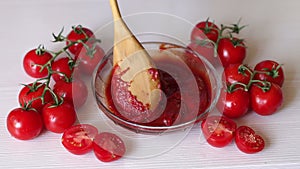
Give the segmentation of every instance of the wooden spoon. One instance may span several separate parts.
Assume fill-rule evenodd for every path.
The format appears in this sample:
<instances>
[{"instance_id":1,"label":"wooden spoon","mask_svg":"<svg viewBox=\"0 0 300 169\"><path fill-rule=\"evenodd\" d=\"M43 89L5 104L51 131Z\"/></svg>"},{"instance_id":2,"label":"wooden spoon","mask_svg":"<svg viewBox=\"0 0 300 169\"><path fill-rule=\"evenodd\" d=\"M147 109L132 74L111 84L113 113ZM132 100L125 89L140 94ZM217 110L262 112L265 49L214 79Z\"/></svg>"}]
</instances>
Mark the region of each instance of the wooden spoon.
<instances>
[{"instance_id":1,"label":"wooden spoon","mask_svg":"<svg viewBox=\"0 0 300 169\"><path fill-rule=\"evenodd\" d=\"M126 82L130 83L129 90L133 96L136 96L137 100L143 103L143 105L150 105L150 109L154 109L158 105L160 94L160 90L157 90L159 85L159 79L154 77L153 75L149 73L149 69L155 68L153 64L149 55L143 47L129 29L125 23L122 18L118 7L117 0L110 0L110 3L114 21L114 37L113 58L114 66L119 66L122 74L121 79Z\"/></svg>"}]
</instances>

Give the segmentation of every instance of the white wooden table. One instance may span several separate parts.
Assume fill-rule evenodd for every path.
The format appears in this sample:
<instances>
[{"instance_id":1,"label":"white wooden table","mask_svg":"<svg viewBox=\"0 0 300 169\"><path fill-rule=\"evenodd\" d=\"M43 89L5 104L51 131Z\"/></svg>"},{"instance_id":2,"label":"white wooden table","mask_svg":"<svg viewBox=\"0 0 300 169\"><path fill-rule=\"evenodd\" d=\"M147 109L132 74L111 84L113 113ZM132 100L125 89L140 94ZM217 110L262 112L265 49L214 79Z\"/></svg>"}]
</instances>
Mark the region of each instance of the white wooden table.
<instances>
[{"instance_id":1,"label":"white wooden table","mask_svg":"<svg viewBox=\"0 0 300 169\"><path fill-rule=\"evenodd\" d=\"M38 168L117 168L128 168L132 169L149 168L253 168L300 168L300 106L299 102L300 96L298 89L300 85L300 70L299 66L300 58L300 13L299 9L300 1L296 0L279 1L261 0L247 0L243 1L233 0L220 1L216 0L132 0L120 1L123 15L129 15L144 12L159 12L174 15L185 19L189 22L194 23L209 17L219 23L233 23L242 18L242 22L249 25L242 33L248 45L248 55L246 61L252 67L259 61L266 59L273 59L284 64L286 79L283 87L284 93L284 105L276 114L266 117L259 116L254 113L250 113L244 118L237 120L238 124L243 124L251 126L266 138L266 147L262 152L251 155L243 154L232 144L222 149L213 148L205 142L198 127L194 127L182 140L158 155L151 154L153 149L157 150L162 143L159 137L152 139L155 141L141 142L144 136L138 135L140 146L132 143L127 143L130 150L125 158L111 163L103 163L97 160L92 152L83 156L72 155L63 148L60 142L61 135L45 132L39 137L30 141L19 141L10 136L6 128L6 117L10 110L18 106L17 97L21 87L20 83L28 83L32 81L25 73L22 67L22 58L29 49L36 47L41 43L50 48L53 47L51 33L60 31L62 27L69 28L73 25L81 24L96 30L112 21L108 0L4 0L0 0L0 45L1 49L0 76L0 168L10 169L23 168L33 169ZM151 157L142 156L141 150ZM109 129L103 126L103 130Z\"/></svg>"}]
</instances>

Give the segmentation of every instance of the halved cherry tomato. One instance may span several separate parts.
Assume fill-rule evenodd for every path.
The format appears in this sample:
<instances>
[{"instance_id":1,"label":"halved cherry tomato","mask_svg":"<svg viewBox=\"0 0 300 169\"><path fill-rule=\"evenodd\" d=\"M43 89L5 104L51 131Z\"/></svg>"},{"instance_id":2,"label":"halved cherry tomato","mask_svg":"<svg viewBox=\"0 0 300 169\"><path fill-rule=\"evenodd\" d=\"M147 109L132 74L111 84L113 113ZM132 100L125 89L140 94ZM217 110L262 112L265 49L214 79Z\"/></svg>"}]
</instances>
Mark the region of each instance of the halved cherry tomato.
<instances>
[{"instance_id":1,"label":"halved cherry tomato","mask_svg":"<svg viewBox=\"0 0 300 169\"><path fill-rule=\"evenodd\" d=\"M125 145L122 139L118 136L112 133L107 132L103 132L96 135L96 137L94 139L93 146L94 152L97 158L101 161L105 162L109 162L114 161L119 159L125 154L126 150Z\"/></svg>"},{"instance_id":2,"label":"halved cherry tomato","mask_svg":"<svg viewBox=\"0 0 300 169\"><path fill-rule=\"evenodd\" d=\"M93 140L98 133L98 129L95 127L91 125L87 124L81 124L70 127L69 129L65 130L62 136L62 143L65 148L70 152L74 154L79 155L85 154L92 150L93 148Z\"/></svg>"},{"instance_id":3,"label":"halved cherry tomato","mask_svg":"<svg viewBox=\"0 0 300 169\"><path fill-rule=\"evenodd\" d=\"M235 141L237 146L242 152L250 154L259 152L259 151L263 150L263 149L265 145L264 139L260 136L255 134L255 131L251 128L247 126L241 126L236 130Z\"/></svg>"},{"instance_id":4,"label":"halved cherry tomato","mask_svg":"<svg viewBox=\"0 0 300 169\"><path fill-rule=\"evenodd\" d=\"M204 136L209 144L215 147L223 147L227 145L232 142L233 139L235 134L235 131L237 127L236 123L232 120L224 116L209 116L202 122L201 127L202 131L204 135Z\"/></svg>"},{"instance_id":5,"label":"halved cherry tomato","mask_svg":"<svg viewBox=\"0 0 300 169\"><path fill-rule=\"evenodd\" d=\"M270 60L265 60L260 62L255 66L254 70L259 71L255 76L254 78L260 80L264 80L278 84L281 87L283 85L284 79L284 73L282 68L280 64L274 61Z\"/></svg>"}]
</instances>

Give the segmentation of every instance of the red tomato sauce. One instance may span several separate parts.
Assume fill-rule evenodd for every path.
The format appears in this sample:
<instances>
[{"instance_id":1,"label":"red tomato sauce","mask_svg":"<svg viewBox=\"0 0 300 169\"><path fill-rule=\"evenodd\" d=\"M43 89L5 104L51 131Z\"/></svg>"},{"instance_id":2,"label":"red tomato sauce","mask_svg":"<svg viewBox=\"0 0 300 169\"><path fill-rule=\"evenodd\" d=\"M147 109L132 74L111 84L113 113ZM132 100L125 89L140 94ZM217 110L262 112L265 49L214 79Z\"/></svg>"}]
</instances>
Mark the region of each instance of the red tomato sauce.
<instances>
[{"instance_id":1,"label":"red tomato sauce","mask_svg":"<svg viewBox=\"0 0 300 169\"><path fill-rule=\"evenodd\" d=\"M152 57L156 67L157 73L160 80L160 89L164 95L160 105L157 109L151 111L148 105L144 105L135 98L128 89L130 85L130 83L121 80L122 73L114 74L117 67L114 68L108 81L105 91L106 98L109 106L113 113L124 120L150 126L170 126L187 122L193 120L200 120L196 118L205 112L211 101L211 86L204 64L198 57L191 53L187 52L173 52L172 48L161 48L158 55Z\"/></svg>"}]
</instances>

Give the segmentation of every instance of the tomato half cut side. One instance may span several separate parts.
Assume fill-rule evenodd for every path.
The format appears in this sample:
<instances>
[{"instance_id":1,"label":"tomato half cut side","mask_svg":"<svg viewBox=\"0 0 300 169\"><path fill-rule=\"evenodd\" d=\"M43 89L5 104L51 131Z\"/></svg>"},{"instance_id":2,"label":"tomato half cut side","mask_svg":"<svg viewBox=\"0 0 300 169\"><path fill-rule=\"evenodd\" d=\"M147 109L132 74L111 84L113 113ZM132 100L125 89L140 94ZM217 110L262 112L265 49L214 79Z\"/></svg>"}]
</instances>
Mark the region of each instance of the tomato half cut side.
<instances>
[{"instance_id":1,"label":"tomato half cut side","mask_svg":"<svg viewBox=\"0 0 300 169\"><path fill-rule=\"evenodd\" d=\"M245 153L250 154L256 153L264 149L265 144L264 140L261 136L257 135L253 129L247 126L241 126L237 129L235 139L236 144L239 149L240 150Z\"/></svg>"},{"instance_id":2,"label":"tomato half cut side","mask_svg":"<svg viewBox=\"0 0 300 169\"><path fill-rule=\"evenodd\" d=\"M87 124L80 124L71 127L64 132L62 138L62 143L65 148L70 152L74 154L79 155L85 154L92 150L93 146L93 140L98 133L98 129L95 127L91 125Z\"/></svg>"},{"instance_id":3,"label":"tomato half cut side","mask_svg":"<svg viewBox=\"0 0 300 169\"><path fill-rule=\"evenodd\" d=\"M125 154L126 150L125 145L122 139L118 136L112 133L106 132L101 132L103 133L99 133L95 138L93 143L93 147L95 155L100 161L105 162L109 162L114 161L119 159Z\"/></svg>"},{"instance_id":4,"label":"tomato half cut side","mask_svg":"<svg viewBox=\"0 0 300 169\"><path fill-rule=\"evenodd\" d=\"M231 143L234 137L235 131L237 127L237 124L232 120L224 116L209 116L202 122L201 127L202 131L204 136L209 144L215 147L223 147Z\"/></svg>"}]
</instances>

